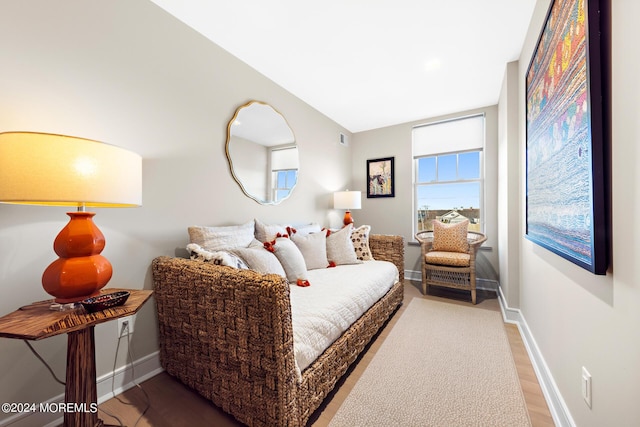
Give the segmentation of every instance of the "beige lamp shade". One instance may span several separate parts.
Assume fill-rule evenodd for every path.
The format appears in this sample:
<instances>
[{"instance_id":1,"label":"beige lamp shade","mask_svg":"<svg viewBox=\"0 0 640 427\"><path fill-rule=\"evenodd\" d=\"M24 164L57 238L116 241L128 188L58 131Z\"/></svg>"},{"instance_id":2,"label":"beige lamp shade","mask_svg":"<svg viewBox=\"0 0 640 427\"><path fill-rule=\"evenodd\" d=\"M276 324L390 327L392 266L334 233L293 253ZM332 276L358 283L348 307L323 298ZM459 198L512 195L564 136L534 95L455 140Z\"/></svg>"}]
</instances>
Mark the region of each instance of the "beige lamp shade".
<instances>
[{"instance_id":1,"label":"beige lamp shade","mask_svg":"<svg viewBox=\"0 0 640 427\"><path fill-rule=\"evenodd\" d=\"M348 210L361 208L361 191L350 191L345 191L334 192L334 209L344 209Z\"/></svg>"},{"instance_id":2,"label":"beige lamp shade","mask_svg":"<svg viewBox=\"0 0 640 427\"><path fill-rule=\"evenodd\" d=\"M65 304L72 303L96 296L112 277L112 267L109 261L100 254L105 246L105 237L91 219L96 213L84 211L86 207L133 207L141 205L142 161L139 155L111 145L87 139L51 134L23 132L0 133L0 202L19 204L68 206L78 206L78 212L67 212L70 220L54 240L54 250L59 258L49 265L42 275L43 290L55 297L56 303Z\"/></svg>"},{"instance_id":3,"label":"beige lamp shade","mask_svg":"<svg viewBox=\"0 0 640 427\"><path fill-rule=\"evenodd\" d=\"M142 160L140 156L127 150L111 145L87 139L53 134L25 132L0 132L0 202L7 203L66 206L109 207L133 207L141 205L142 183Z\"/></svg>"}]
</instances>

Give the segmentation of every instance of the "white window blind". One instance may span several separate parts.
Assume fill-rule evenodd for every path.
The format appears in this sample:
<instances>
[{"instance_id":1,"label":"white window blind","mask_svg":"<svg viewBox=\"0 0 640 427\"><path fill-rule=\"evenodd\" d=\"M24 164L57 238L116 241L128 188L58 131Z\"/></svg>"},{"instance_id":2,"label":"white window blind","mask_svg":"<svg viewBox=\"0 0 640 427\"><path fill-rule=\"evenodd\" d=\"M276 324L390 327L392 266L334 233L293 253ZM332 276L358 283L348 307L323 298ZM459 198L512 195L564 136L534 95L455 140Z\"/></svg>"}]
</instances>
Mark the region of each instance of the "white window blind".
<instances>
[{"instance_id":1,"label":"white window blind","mask_svg":"<svg viewBox=\"0 0 640 427\"><path fill-rule=\"evenodd\" d=\"M298 152L297 147L290 147L288 148L273 149L271 153L271 171L299 169Z\"/></svg>"},{"instance_id":2,"label":"white window blind","mask_svg":"<svg viewBox=\"0 0 640 427\"><path fill-rule=\"evenodd\" d=\"M484 145L484 115L478 115L418 126L414 127L412 132L413 148L413 156L416 158L445 153L469 151L470 150L482 150Z\"/></svg>"}]
</instances>

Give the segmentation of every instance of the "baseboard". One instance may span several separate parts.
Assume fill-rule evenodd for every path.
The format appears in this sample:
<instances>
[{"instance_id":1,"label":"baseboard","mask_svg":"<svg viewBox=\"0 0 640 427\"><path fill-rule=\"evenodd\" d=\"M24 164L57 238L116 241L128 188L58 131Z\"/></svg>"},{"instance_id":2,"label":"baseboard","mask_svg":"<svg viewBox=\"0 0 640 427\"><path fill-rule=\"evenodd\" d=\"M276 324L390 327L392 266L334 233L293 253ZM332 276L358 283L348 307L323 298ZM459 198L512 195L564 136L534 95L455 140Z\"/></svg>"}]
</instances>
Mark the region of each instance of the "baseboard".
<instances>
[{"instance_id":1,"label":"baseboard","mask_svg":"<svg viewBox=\"0 0 640 427\"><path fill-rule=\"evenodd\" d=\"M106 374L97 379L97 392L99 404L148 379L158 374L163 371L160 364L159 351L133 361L133 370L129 363L126 367L122 367L111 373ZM63 421L63 413L59 412L31 412L27 413L17 414L0 422L0 427L28 427L37 426L53 427L60 426ZM46 406L64 403L64 394L60 394L42 403L42 405Z\"/></svg>"},{"instance_id":2,"label":"baseboard","mask_svg":"<svg viewBox=\"0 0 640 427\"><path fill-rule=\"evenodd\" d=\"M476 288L478 289L492 291L497 293L497 291L499 287L498 281L490 279L478 278L476 280Z\"/></svg>"},{"instance_id":3,"label":"baseboard","mask_svg":"<svg viewBox=\"0 0 640 427\"><path fill-rule=\"evenodd\" d=\"M133 364L133 369L129 364L125 367L121 367L113 373L106 374L97 379L97 386L98 404L102 403L146 380L155 376L163 371L160 363L159 350L146 356L136 360Z\"/></svg>"},{"instance_id":4,"label":"baseboard","mask_svg":"<svg viewBox=\"0 0 640 427\"><path fill-rule=\"evenodd\" d=\"M498 281L490 279L478 278L476 280L476 288L478 289L492 291L497 292L499 286ZM421 271L409 270L404 270L404 276L406 280L421 282L422 278L422 274Z\"/></svg>"},{"instance_id":5,"label":"baseboard","mask_svg":"<svg viewBox=\"0 0 640 427\"><path fill-rule=\"evenodd\" d=\"M420 271L409 270L405 270L404 273L404 278L407 280L421 282L421 279L422 275Z\"/></svg>"},{"instance_id":6,"label":"baseboard","mask_svg":"<svg viewBox=\"0 0 640 427\"><path fill-rule=\"evenodd\" d=\"M561 427L575 427L575 423L546 363L543 356L538 347L535 340L521 311L518 309L508 307L500 286L498 288L498 296L503 318L506 323L516 324L521 336L546 401L556 426Z\"/></svg>"}]
</instances>

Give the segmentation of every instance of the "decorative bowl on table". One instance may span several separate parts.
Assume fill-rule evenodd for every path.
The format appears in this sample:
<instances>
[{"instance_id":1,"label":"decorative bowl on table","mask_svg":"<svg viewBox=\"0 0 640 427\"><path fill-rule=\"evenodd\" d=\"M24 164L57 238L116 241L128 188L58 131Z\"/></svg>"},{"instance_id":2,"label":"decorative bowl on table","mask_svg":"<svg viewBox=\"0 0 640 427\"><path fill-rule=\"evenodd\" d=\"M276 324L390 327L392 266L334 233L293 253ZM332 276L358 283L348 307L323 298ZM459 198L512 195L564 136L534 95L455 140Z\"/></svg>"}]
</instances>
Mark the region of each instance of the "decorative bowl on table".
<instances>
[{"instance_id":1,"label":"decorative bowl on table","mask_svg":"<svg viewBox=\"0 0 640 427\"><path fill-rule=\"evenodd\" d=\"M117 292L103 294L83 300L81 302L87 312L95 312L122 305L125 303L131 292L125 291L119 291Z\"/></svg>"}]
</instances>

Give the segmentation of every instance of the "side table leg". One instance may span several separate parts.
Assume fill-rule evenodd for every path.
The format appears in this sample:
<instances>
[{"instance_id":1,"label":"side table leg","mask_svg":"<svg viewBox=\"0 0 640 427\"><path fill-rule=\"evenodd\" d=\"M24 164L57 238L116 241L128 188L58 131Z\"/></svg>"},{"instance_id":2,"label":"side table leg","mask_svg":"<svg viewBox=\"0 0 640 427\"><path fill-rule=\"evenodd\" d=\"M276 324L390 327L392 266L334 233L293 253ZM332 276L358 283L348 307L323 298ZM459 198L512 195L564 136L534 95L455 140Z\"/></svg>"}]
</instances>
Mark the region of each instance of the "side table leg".
<instances>
[{"instance_id":1,"label":"side table leg","mask_svg":"<svg viewBox=\"0 0 640 427\"><path fill-rule=\"evenodd\" d=\"M90 326L81 330L68 333L65 402L67 406L64 416L64 427L92 427L101 426L102 422L98 419L97 410L97 398L95 352L94 326Z\"/></svg>"}]
</instances>

